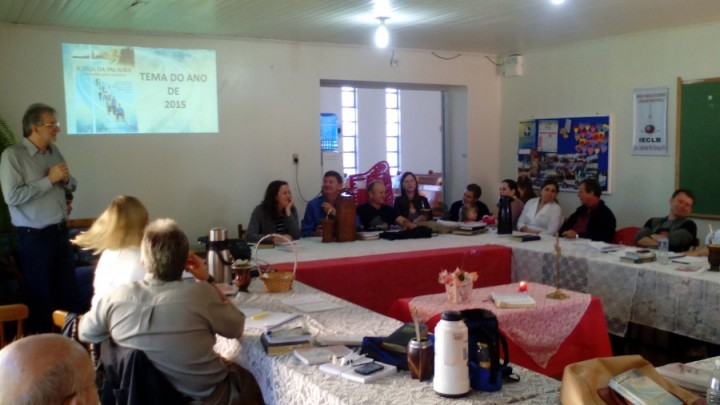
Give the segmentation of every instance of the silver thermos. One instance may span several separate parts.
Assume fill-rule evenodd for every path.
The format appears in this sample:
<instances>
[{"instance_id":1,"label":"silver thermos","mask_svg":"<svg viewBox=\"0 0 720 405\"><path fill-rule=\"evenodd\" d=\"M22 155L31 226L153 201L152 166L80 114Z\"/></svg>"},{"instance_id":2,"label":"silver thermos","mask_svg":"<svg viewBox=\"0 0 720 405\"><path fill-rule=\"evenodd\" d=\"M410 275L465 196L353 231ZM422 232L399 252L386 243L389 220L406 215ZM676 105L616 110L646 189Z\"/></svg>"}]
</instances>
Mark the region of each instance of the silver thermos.
<instances>
[{"instance_id":1,"label":"silver thermos","mask_svg":"<svg viewBox=\"0 0 720 405\"><path fill-rule=\"evenodd\" d=\"M435 347L433 389L439 396L454 398L465 396L470 392L470 388L468 360L468 329L459 311L446 311L442 313L440 322L435 327Z\"/></svg>"},{"instance_id":2,"label":"silver thermos","mask_svg":"<svg viewBox=\"0 0 720 405\"><path fill-rule=\"evenodd\" d=\"M229 251L227 238L228 234L227 229L221 228L210 228L207 249L207 264L209 273L217 282L228 283L232 283L232 276L231 267L234 260Z\"/></svg>"}]
</instances>

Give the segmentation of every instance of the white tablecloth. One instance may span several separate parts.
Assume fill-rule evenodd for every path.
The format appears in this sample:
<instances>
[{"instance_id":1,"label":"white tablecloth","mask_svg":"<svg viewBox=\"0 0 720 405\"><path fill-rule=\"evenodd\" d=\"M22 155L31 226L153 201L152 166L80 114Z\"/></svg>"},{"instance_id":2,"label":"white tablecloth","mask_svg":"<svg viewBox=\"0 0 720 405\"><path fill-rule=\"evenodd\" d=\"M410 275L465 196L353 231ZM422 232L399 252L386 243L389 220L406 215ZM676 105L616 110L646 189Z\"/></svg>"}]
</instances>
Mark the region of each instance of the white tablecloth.
<instances>
[{"instance_id":1,"label":"white tablecloth","mask_svg":"<svg viewBox=\"0 0 720 405\"><path fill-rule=\"evenodd\" d=\"M590 247L589 241L561 239L560 287L597 296L602 300L609 332L624 337L629 321L720 345L720 273L706 271L709 265L699 272L691 273L677 271L678 264L662 265L658 263L632 264L620 262L619 258L625 252L600 253ZM490 232L474 236L442 235L428 239L393 241L380 240L322 244L319 237L300 239L298 251L298 260L303 261L411 251L492 244L507 246L513 248L512 263L512 281L527 280L554 286L556 282L555 269L554 237L543 236L541 241L521 242ZM293 262L295 256L290 252L278 248L258 251L260 258L271 263Z\"/></svg>"},{"instance_id":2,"label":"white tablecloth","mask_svg":"<svg viewBox=\"0 0 720 405\"><path fill-rule=\"evenodd\" d=\"M320 372L316 366L305 366L291 354L270 357L265 354L259 341L259 330L246 330L245 335L238 341L219 337L215 349L225 357L232 358L253 373L260 385L267 403L287 405L302 404L407 404L411 405L436 404L501 404L512 403L557 404L560 382L517 366L513 368L520 377L522 382L504 385L501 391L490 393L474 392L466 398L452 400L441 398L434 393L431 382L421 382L411 379L408 372L400 372L395 376L367 384L359 384ZM291 292L270 294L262 292L262 283L255 280L251 286L251 293L241 294L234 300L238 305L292 313L292 308L282 303L283 299L311 294L323 296L343 306L339 309L305 314L288 324L294 326L302 325L316 336L359 334L367 336L385 336L401 325L399 321L383 316L296 282Z\"/></svg>"}]
</instances>

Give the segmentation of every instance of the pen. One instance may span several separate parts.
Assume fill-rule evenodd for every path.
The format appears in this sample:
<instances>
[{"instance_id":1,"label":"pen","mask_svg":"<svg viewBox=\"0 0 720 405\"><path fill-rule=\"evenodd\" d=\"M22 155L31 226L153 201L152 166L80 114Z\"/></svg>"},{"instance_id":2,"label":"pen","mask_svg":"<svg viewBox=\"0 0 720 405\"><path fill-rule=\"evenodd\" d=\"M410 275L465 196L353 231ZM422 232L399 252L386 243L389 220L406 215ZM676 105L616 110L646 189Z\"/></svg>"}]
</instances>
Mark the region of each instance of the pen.
<instances>
[{"instance_id":1,"label":"pen","mask_svg":"<svg viewBox=\"0 0 720 405\"><path fill-rule=\"evenodd\" d=\"M252 320L256 320L264 318L270 315L270 313L266 311L262 312L261 312L250 317Z\"/></svg>"},{"instance_id":2,"label":"pen","mask_svg":"<svg viewBox=\"0 0 720 405\"><path fill-rule=\"evenodd\" d=\"M691 263L687 262L675 260L672 260L673 263L682 264L690 265L689 264Z\"/></svg>"}]
</instances>

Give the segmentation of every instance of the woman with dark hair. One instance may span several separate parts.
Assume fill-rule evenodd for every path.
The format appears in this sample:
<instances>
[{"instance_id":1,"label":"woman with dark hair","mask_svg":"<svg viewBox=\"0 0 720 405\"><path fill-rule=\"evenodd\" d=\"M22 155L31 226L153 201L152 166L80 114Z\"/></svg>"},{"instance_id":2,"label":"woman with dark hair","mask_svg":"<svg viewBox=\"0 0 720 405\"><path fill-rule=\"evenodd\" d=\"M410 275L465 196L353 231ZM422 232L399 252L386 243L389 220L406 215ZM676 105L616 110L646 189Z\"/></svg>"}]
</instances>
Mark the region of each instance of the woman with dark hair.
<instances>
[{"instance_id":1,"label":"woman with dark hair","mask_svg":"<svg viewBox=\"0 0 720 405\"><path fill-rule=\"evenodd\" d=\"M249 242L256 242L265 236L273 233L282 235L290 239L299 239L301 235L299 224L297 211L293 204L293 200L288 183L280 180L275 180L268 185L263 202L253 210L248 227L247 236ZM281 243L285 241L280 238L274 238L274 243Z\"/></svg>"},{"instance_id":2,"label":"woman with dark hair","mask_svg":"<svg viewBox=\"0 0 720 405\"><path fill-rule=\"evenodd\" d=\"M521 213L524 207L524 203L520 199L518 195L518 184L514 180L510 179L504 179L501 183L499 189L499 193L500 197L505 196L510 197L512 200L511 204L512 220L512 228L513 230L517 229L517 223ZM494 215L495 218L497 218L497 211Z\"/></svg>"},{"instance_id":3,"label":"woman with dark hair","mask_svg":"<svg viewBox=\"0 0 720 405\"><path fill-rule=\"evenodd\" d=\"M555 235L562 224L562 213L560 205L557 202L556 197L559 190L558 184L554 178L549 178L545 180L541 189L541 197L532 199L527 202L518 221L518 230L523 232L539 234Z\"/></svg>"},{"instance_id":4,"label":"woman with dark hair","mask_svg":"<svg viewBox=\"0 0 720 405\"><path fill-rule=\"evenodd\" d=\"M431 210L430 205L426 197L419 195L418 190L418 184L416 176L411 172L405 172L402 176L400 180L401 195L394 200L394 208L402 216L414 222L424 221L431 219L422 213L423 210Z\"/></svg>"},{"instance_id":5,"label":"woman with dark hair","mask_svg":"<svg viewBox=\"0 0 720 405\"><path fill-rule=\"evenodd\" d=\"M527 176L519 176L517 182L519 198L525 205L530 200L537 197L533 187L532 180Z\"/></svg>"}]
</instances>

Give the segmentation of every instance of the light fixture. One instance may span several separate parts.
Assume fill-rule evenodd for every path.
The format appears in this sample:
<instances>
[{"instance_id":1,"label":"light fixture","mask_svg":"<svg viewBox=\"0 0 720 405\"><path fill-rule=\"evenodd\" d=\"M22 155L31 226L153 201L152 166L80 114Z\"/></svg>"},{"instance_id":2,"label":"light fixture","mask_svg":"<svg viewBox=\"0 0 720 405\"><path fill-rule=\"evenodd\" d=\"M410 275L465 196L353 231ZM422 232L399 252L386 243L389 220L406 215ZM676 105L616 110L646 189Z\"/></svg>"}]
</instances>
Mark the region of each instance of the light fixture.
<instances>
[{"instance_id":1,"label":"light fixture","mask_svg":"<svg viewBox=\"0 0 720 405\"><path fill-rule=\"evenodd\" d=\"M376 17L381 22L377 29L375 33L375 37L374 38L376 47L381 48L386 48L389 43L389 32L384 22L389 18L387 17Z\"/></svg>"},{"instance_id":2,"label":"light fixture","mask_svg":"<svg viewBox=\"0 0 720 405\"><path fill-rule=\"evenodd\" d=\"M558 5L564 3L565 0L551 0L552 3L556 5Z\"/></svg>"}]
</instances>

